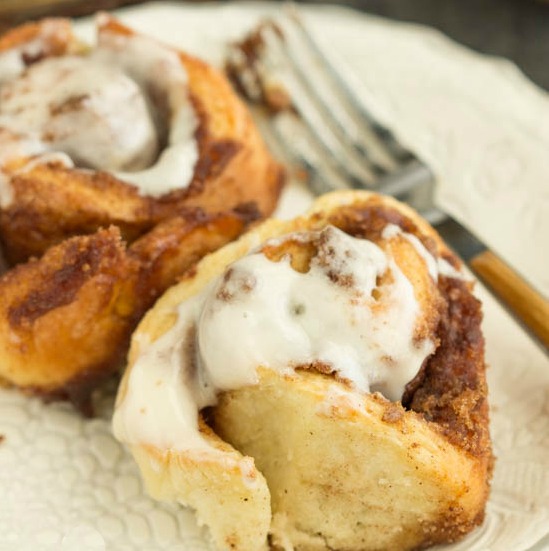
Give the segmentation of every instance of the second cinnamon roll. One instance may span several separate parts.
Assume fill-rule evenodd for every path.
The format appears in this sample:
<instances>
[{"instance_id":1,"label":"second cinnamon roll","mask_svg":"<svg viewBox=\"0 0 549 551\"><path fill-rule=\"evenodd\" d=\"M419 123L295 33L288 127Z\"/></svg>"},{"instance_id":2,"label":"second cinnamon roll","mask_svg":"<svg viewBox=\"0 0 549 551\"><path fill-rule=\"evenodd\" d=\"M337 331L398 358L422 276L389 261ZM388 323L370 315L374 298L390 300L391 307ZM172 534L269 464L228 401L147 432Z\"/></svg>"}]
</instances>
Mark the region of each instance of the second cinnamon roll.
<instances>
[{"instance_id":1,"label":"second cinnamon roll","mask_svg":"<svg viewBox=\"0 0 549 551\"><path fill-rule=\"evenodd\" d=\"M115 223L130 242L159 222L189 207L199 207L208 212L224 211L252 201L263 215L271 214L284 181L281 168L270 156L249 114L222 74L200 60L134 32L106 14L99 15L97 45L92 48L81 43L71 32L69 21L48 20L14 29L0 41L0 234L7 258L14 263L42 254L48 247L74 235L93 232L100 227Z\"/></svg>"}]
</instances>

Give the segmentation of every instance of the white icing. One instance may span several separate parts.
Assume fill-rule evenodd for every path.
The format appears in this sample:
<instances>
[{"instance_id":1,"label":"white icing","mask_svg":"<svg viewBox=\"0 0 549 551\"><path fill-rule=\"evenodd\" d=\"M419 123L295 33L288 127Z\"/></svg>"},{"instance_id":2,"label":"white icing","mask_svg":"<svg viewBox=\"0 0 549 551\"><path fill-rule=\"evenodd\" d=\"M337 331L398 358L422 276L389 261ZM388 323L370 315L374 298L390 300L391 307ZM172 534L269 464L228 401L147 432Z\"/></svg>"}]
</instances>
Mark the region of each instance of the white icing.
<instances>
[{"instance_id":1,"label":"white icing","mask_svg":"<svg viewBox=\"0 0 549 551\"><path fill-rule=\"evenodd\" d=\"M74 164L71 158L66 154L62 152L48 152L38 155L28 162L20 169L15 172L17 174L23 174L34 169L37 165L53 163L69 168L74 168Z\"/></svg>"},{"instance_id":2,"label":"white icing","mask_svg":"<svg viewBox=\"0 0 549 551\"><path fill-rule=\"evenodd\" d=\"M157 196L179 188L186 187L191 182L194 172L194 168L199 156L197 144L193 137L196 125L195 117L190 109L183 109L173 124L169 144L162 152L155 164L150 168L137 172L130 173L126 172L114 172L117 177L138 187L143 194Z\"/></svg>"},{"instance_id":3,"label":"white icing","mask_svg":"<svg viewBox=\"0 0 549 551\"><path fill-rule=\"evenodd\" d=\"M142 353L132 367L125 396L117 406L113 422L116 438L131 443L146 442L164 448L189 449L203 448L205 444L197 430L197 412L204 407L216 404L217 393L258 383L258 366L291 375L296 367L320 362L362 392L379 391L392 400L400 400L407 383L416 375L425 359L435 349L432 340L416 341L414 334L420 310L412 285L391 257L373 242L352 237L330 226L319 232L292 234L288 238L314 242L317 251L306 274L293 270L288 256L275 263L259 251L249 254L234 263L200 293L177 307L177 320L173 327L152 344L141 343ZM389 283L381 284L379 278L390 271Z\"/></svg>"},{"instance_id":4,"label":"white icing","mask_svg":"<svg viewBox=\"0 0 549 551\"><path fill-rule=\"evenodd\" d=\"M36 59L49 49L48 45L55 41L56 37L60 31L58 24L55 20L43 20L40 25L40 33L32 39L17 45L0 53L0 85L20 75L26 68L25 57L32 59Z\"/></svg>"},{"instance_id":5,"label":"white icing","mask_svg":"<svg viewBox=\"0 0 549 551\"><path fill-rule=\"evenodd\" d=\"M400 235L406 239L409 243L413 245L418 254L423 258L428 268L429 273L435 282L438 281L439 275L456 279L466 279L465 274L461 271L457 269L442 257L435 258L415 235L404 231L397 224L388 224L383 230L382 235L383 239L388 239Z\"/></svg>"},{"instance_id":6,"label":"white icing","mask_svg":"<svg viewBox=\"0 0 549 551\"><path fill-rule=\"evenodd\" d=\"M181 361L181 352L186 343L186 331L199 311L200 301L196 298L186 303L187 307L185 312L181 311L173 328L165 333L152 344L141 342L141 347L145 351L134 364L127 383L127 391L122 403L117 407L113 420L114 432L120 440L131 442L154 442L163 449L179 447L183 441L188 448L199 449L207 446L197 431L198 411L192 389L192 378L191 365ZM135 434L137 428L139 436Z\"/></svg>"},{"instance_id":7,"label":"white icing","mask_svg":"<svg viewBox=\"0 0 549 551\"><path fill-rule=\"evenodd\" d=\"M152 97L161 99L171 114L168 126L168 145L155 165L144 171L129 173L118 173L117 176L139 187L145 194L160 195L172 190L188 186L194 173L194 167L198 158L198 147L194 136L198 123L197 117L188 97L188 78L179 56L174 52L145 37L132 37L103 33L100 37L98 52L107 59L115 59L128 75L143 88L150 88ZM156 114L156 125L161 128L164 124L162 120L163 112L153 105L150 110Z\"/></svg>"},{"instance_id":8,"label":"white icing","mask_svg":"<svg viewBox=\"0 0 549 551\"><path fill-rule=\"evenodd\" d=\"M473 277L469 277L462 271L457 269L447 261L443 258L437 258L437 267L439 275L442 275L446 277L457 279L473 281Z\"/></svg>"},{"instance_id":9,"label":"white icing","mask_svg":"<svg viewBox=\"0 0 549 551\"><path fill-rule=\"evenodd\" d=\"M65 56L46 59L29 67L22 76L4 85L0 92L0 125L15 132L39 135L50 151L65 151L77 163L89 168L110 170L125 169L140 169L152 163L157 153L157 138L155 129L146 104L137 84L115 66L104 63L93 57Z\"/></svg>"},{"instance_id":10,"label":"white icing","mask_svg":"<svg viewBox=\"0 0 549 551\"><path fill-rule=\"evenodd\" d=\"M70 156L74 163L82 167L112 171L116 176L137 187L142 194L157 196L190 185L198 155L198 147L194 136L197 125L197 118L188 96L187 74L177 53L145 37L102 32L97 48L88 56L67 56L47 58L22 71L21 48L10 50L0 56L0 81L4 79L0 92L0 127L40 144L39 151L61 151ZM4 172L0 186L0 199L6 207L11 200L9 177ZM160 144L165 134L167 146L158 158ZM3 164L11 157L4 153L0 160ZM19 154L15 146L7 153Z\"/></svg>"},{"instance_id":11,"label":"white icing","mask_svg":"<svg viewBox=\"0 0 549 551\"><path fill-rule=\"evenodd\" d=\"M21 49L16 48L4 51L0 55L0 85L5 82L14 78L21 74L25 68L25 65L22 58L22 54Z\"/></svg>"},{"instance_id":12,"label":"white icing","mask_svg":"<svg viewBox=\"0 0 549 551\"><path fill-rule=\"evenodd\" d=\"M45 151L45 145L38 139L30 134L24 136L11 132L0 126L0 167L4 166L10 159L38 155ZM13 192L9 177L4 171L0 170L0 208L6 208L11 204L13 199Z\"/></svg>"}]
</instances>

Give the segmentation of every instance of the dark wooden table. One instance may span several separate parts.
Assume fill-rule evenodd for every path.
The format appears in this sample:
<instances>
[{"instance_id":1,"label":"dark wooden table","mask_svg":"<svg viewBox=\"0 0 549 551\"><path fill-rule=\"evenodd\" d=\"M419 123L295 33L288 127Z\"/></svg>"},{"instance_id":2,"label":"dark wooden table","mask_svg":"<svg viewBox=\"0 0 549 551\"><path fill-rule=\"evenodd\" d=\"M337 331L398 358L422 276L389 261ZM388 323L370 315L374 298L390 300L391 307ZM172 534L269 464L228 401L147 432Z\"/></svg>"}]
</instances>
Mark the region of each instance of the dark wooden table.
<instances>
[{"instance_id":1,"label":"dark wooden table","mask_svg":"<svg viewBox=\"0 0 549 551\"><path fill-rule=\"evenodd\" d=\"M339 3L367 12L399 20L423 23L437 28L459 42L485 53L503 56L512 60L536 83L549 91L549 2L529 0L346 0L340 1L330 0L323 3ZM97 0L93 1L71 0L0 0L0 30L28 19L48 15L85 15L101 9L113 9L120 6L137 2L133 0ZM324 0L313 0L320 3Z\"/></svg>"}]
</instances>

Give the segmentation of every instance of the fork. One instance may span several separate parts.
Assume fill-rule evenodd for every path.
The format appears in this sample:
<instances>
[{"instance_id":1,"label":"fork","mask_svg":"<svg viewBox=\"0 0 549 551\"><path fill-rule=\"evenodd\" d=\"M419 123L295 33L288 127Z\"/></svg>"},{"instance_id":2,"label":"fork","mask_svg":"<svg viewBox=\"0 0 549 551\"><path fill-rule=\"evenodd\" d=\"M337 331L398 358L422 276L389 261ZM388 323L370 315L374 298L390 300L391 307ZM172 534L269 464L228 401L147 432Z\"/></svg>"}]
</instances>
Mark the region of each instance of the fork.
<instances>
[{"instance_id":1,"label":"fork","mask_svg":"<svg viewBox=\"0 0 549 551\"><path fill-rule=\"evenodd\" d=\"M246 99L267 142L273 151L286 165L299 173L313 193L320 194L339 189L360 188L394 196L412 206L433 225L445 240L463 259L472 271L542 347L545 352L549 353L549 301L528 284L521 276L466 229L435 205L433 198L436 180L432 171L397 140L391 131L374 118L313 38L293 4L286 4L284 18L280 20L266 19L245 41L231 46L226 66L230 77Z\"/></svg>"}]
</instances>

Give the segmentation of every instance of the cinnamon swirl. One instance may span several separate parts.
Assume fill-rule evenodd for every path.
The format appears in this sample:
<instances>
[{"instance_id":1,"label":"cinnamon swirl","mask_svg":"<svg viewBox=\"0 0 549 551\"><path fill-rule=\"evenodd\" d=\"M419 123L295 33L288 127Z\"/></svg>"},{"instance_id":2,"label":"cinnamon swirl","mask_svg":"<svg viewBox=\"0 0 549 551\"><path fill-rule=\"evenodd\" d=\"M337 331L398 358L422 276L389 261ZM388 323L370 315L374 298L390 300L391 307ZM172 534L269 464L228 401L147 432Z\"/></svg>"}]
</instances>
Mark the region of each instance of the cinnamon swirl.
<instances>
[{"instance_id":1,"label":"cinnamon swirl","mask_svg":"<svg viewBox=\"0 0 549 551\"><path fill-rule=\"evenodd\" d=\"M250 223L272 212L281 190L282 170L268 152L248 112L221 73L195 58L135 32L104 13L98 17L97 46L89 47L75 37L68 20L50 19L18 27L0 38L0 238L7 261L18 264L0 278L0 382L51 398L69 398L85 411L90 411L90 391L117 368L125 354L131 332L155 299L198 259L238 236Z\"/></svg>"},{"instance_id":2,"label":"cinnamon swirl","mask_svg":"<svg viewBox=\"0 0 549 551\"><path fill-rule=\"evenodd\" d=\"M73 237L49 248L43 256L18 265L0 277L0 384L15 386L26 393L40 395L47 399L68 399L84 413L91 414L91 392L120 366L127 351L130 335L140 318L162 292L176 281L178 276L202 257L239 236L254 217L254 212L238 210L209 216L200 211L189 211L185 215L165 220L129 246L122 240L119 229L114 225L90 235Z\"/></svg>"},{"instance_id":3,"label":"cinnamon swirl","mask_svg":"<svg viewBox=\"0 0 549 551\"><path fill-rule=\"evenodd\" d=\"M113 422L115 436L130 447L150 493L159 499L174 500L194 508L218 548L251 551L265 548L307 550L409 550L457 540L482 522L492 465L480 306L458 260L433 229L410 208L390 198L353 190L320 197L309 213L290 222L269 221L204 259L149 310L133 336L128 366L119 390Z\"/></svg>"},{"instance_id":4,"label":"cinnamon swirl","mask_svg":"<svg viewBox=\"0 0 549 551\"><path fill-rule=\"evenodd\" d=\"M68 21L51 19L17 28L0 39L0 236L8 259L15 263L43 253L47 248L71 236L92 233L99 228L115 223L126 240L132 241L162 221L189 207L199 207L208 212L229 210L240 204L254 201L262 215L268 215L275 206L282 184L282 170L269 154L249 114L221 73L195 58L135 32L104 13L98 19L97 45L92 48L75 39Z\"/></svg>"}]
</instances>

